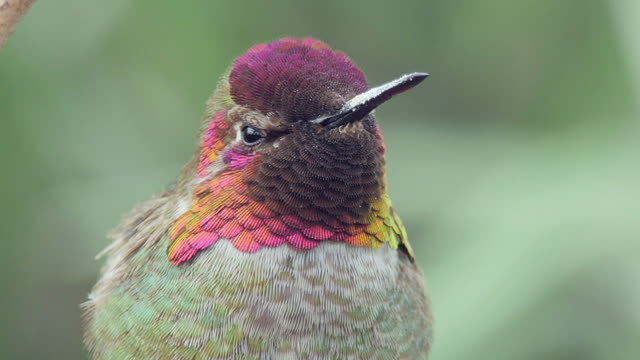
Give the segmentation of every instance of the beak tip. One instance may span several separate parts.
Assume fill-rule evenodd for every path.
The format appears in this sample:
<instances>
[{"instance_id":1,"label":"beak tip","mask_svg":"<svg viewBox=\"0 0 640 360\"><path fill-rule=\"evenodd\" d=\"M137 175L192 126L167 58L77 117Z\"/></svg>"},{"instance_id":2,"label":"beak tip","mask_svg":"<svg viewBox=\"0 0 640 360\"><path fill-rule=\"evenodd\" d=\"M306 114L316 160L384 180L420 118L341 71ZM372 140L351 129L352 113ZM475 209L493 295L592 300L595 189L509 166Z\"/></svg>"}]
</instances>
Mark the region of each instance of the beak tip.
<instances>
[{"instance_id":1,"label":"beak tip","mask_svg":"<svg viewBox=\"0 0 640 360\"><path fill-rule=\"evenodd\" d=\"M410 74L409 75L410 79L417 83L419 83L425 79L430 76L430 74L425 72L415 72Z\"/></svg>"}]
</instances>

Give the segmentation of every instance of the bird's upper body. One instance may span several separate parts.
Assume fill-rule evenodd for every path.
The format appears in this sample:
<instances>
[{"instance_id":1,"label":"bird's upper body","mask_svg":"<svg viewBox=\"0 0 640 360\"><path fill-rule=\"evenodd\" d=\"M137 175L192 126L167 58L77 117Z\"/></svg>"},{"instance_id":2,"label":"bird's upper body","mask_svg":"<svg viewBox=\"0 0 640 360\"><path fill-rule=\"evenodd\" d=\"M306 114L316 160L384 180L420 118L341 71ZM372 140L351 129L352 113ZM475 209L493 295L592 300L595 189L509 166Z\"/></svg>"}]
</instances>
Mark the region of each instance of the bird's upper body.
<instances>
[{"instance_id":1,"label":"bird's upper body","mask_svg":"<svg viewBox=\"0 0 640 360\"><path fill-rule=\"evenodd\" d=\"M387 194L383 139L371 110L391 96L421 81L402 77L397 83L369 91L364 75L349 58L315 39L285 39L255 46L236 60L207 105L200 147L175 184L136 208L113 234L115 242L106 250L108 261L86 304L86 344L94 359L426 359L430 343L431 317L420 270L415 264L404 228Z\"/></svg>"}]
</instances>

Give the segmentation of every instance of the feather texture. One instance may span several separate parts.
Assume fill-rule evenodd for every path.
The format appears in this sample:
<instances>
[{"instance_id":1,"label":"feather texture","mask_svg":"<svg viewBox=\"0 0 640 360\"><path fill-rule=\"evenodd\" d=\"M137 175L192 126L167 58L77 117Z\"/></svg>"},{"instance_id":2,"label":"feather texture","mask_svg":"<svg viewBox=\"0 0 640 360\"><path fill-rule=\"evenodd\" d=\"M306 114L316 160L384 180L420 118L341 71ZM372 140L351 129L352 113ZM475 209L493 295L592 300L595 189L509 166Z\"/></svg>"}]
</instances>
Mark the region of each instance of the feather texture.
<instances>
[{"instance_id":1,"label":"feather texture","mask_svg":"<svg viewBox=\"0 0 640 360\"><path fill-rule=\"evenodd\" d=\"M204 120L200 146L174 186L137 207L112 235L114 243L104 251L109 260L85 305L85 342L93 359L395 359L426 360L431 338L431 315L420 269L416 266L404 226L392 206L386 185L384 141L373 115L327 130L314 119L340 109L350 98L368 89L364 75L349 58L314 39L286 39L256 46L237 59L209 101ZM264 134L264 141L252 147L242 142L242 129L250 125Z\"/></svg>"}]
</instances>

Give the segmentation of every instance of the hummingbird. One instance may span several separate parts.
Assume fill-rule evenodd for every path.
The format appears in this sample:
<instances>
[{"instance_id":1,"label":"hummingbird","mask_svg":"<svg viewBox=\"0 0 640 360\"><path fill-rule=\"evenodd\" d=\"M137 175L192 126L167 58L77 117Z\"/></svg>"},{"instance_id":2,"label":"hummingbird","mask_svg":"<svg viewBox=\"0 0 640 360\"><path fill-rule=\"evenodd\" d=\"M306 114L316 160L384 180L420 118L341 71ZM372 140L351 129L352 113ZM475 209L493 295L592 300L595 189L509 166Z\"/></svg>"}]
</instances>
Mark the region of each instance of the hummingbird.
<instances>
[{"instance_id":1,"label":"hummingbird","mask_svg":"<svg viewBox=\"0 0 640 360\"><path fill-rule=\"evenodd\" d=\"M316 39L287 38L254 46L234 61L207 102L197 151L173 184L137 206L111 235L113 243L101 253L108 256L100 277L84 305L85 344L92 359L427 359L431 341L432 318L421 269L417 266L407 233L387 191L384 141L373 110L392 97L415 86L429 75L425 73L412 73L370 90L362 70L348 57Z\"/></svg>"}]
</instances>

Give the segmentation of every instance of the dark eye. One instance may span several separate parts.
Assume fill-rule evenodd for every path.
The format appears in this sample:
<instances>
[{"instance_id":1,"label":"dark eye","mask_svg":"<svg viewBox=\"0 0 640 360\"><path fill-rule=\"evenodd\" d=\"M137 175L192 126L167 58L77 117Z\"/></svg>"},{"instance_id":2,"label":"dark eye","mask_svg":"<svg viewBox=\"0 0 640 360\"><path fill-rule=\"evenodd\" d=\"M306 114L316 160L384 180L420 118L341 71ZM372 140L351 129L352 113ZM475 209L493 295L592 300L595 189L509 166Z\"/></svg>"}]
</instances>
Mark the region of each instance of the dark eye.
<instances>
[{"instance_id":1,"label":"dark eye","mask_svg":"<svg viewBox=\"0 0 640 360\"><path fill-rule=\"evenodd\" d=\"M264 138L264 134L259 130L253 127L249 126L242 127L242 139L245 145L249 146L253 146L259 144Z\"/></svg>"}]
</instances>

